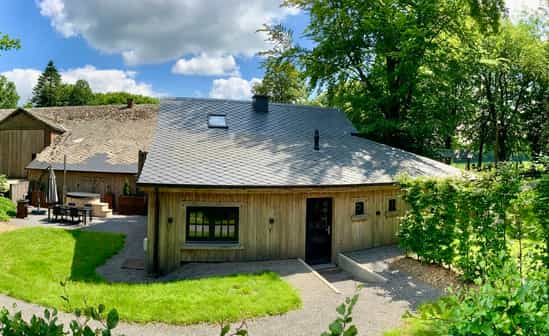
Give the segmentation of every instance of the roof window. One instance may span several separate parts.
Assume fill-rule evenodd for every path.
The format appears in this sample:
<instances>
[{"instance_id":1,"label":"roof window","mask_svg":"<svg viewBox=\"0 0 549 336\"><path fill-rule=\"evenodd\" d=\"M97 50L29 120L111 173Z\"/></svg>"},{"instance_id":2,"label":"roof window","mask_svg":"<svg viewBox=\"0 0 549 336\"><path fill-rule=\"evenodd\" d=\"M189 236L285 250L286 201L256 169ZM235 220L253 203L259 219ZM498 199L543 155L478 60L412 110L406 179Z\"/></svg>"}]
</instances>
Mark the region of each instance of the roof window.
<instances>
[{"instance_id":1,"label":"roof window","mask_svg":"<svg viewBox=\"0 0 549 336\"><path fill-rule=\"evenodd\" d=\"M226 116L224 115L217 115L211 114L213 115L208 115L208 127L211 128L228 128L226 121Z\"/></svg>"}]
</instances>

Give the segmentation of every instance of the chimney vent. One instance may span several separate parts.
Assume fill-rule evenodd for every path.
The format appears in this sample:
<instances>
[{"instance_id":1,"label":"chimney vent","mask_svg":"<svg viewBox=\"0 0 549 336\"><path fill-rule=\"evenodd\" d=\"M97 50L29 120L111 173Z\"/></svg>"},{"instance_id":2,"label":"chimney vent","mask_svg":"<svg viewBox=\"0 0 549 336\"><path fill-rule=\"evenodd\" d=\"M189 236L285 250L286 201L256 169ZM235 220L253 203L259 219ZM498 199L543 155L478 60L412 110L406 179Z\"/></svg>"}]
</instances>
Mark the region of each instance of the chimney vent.
<instances>
[{"instance_id":1,"label":"chimney vent","mask_svg":"<svg viewBox=\"0 0 549 336\"><path fill-rule=\"evenodd\" d=\"M268 111L269 101L269 97L264 95L254 95L253 98L252 105L255 112L262 113L267 113Z\"/></svg>"},{"instance_id":2,"label":"chimney vent","mask_svg":"<svg viewBox=\"0 0 549 336\"><path fill-rule=\"evenodd\" d=\"M319 151L320 147L319 149L319 131L317 130L315 130L314 135L314 149L315 151Z\"/></svg>"},{"instance_id":3,"label":"chimney vent","mask_svg":"<svg viewBox=\"0 0 549 336\"><path fill-rule=\"evenodd\" d=\"M128 98L127 101L127 108L133 108L134 104L134 99L132 98Z\"/></svg>"}]
</instances>

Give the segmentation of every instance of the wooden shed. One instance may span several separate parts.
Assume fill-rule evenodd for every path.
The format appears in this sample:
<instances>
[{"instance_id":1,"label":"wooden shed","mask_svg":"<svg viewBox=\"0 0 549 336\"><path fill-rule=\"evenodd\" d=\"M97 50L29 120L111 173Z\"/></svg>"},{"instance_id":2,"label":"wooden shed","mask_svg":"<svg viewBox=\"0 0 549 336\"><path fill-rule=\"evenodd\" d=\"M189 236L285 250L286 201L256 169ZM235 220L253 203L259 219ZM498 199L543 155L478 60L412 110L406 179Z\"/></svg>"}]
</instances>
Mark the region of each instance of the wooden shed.
<instances>
[{"instance_id":1,"label":"wooden shed","mask_svg":"<svg viewBox=\"0 0 549 336\"><path fill-rule=\"evenodd\" d=\"M54 141L55 137L65 132L63 128L39 117L21 108L14 110L4 110L0 112L0 175L5 175L9 178L26 178L27 174L25 168L40 152Z\"/></svg>"},{"instance_id":2,"label":"wooden shed","mask_svg":"<svg viewBox=\"0 0 549 336\"><path fill-rule=\"evenodd\" d=\"M176 98L162 101L155 135L138 183L149 195L147 261L149 272L167 273L183 262L212 262L302 258L311 264L335 262L338 253L395 243L399 217L405 207L396 181L399 174L440 176L457 175L460 171L439 162L359 137L355 129L342 112L333 109L283 104L271 104L266 97L256 96L253 102L204 99Z\"/></svg>"}]
</instances>

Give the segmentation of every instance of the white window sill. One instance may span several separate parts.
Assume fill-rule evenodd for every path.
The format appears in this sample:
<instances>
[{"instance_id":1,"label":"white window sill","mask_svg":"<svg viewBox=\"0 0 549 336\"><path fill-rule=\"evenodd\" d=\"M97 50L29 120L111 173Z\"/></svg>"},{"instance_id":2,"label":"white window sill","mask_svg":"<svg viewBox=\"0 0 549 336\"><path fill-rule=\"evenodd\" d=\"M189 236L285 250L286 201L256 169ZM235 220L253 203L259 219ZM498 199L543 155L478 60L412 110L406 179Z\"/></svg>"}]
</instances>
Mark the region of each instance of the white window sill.
<instances>
[{"instance_id":1,"label":"white window sill","mask_svg":"<svg viewBox=\"0 0 549 336\"><path fill-rule=\"evenodd\" d=\"M212 243L186 243L181 246L182 251L183 250L241 250L245 248L240 244L238 243L216 243L218 244Z\"/></svg>"},{"instance_id":2,"label":"white window sill","mask_svg":"<svg viewBox=\"0 0 549 336\"><path fill-rule=\"evenodd\" d=\"M368 216L366 215L352 215L351 218L352 221L363 221L368 219Z\"/></svg>"}]
</instances>

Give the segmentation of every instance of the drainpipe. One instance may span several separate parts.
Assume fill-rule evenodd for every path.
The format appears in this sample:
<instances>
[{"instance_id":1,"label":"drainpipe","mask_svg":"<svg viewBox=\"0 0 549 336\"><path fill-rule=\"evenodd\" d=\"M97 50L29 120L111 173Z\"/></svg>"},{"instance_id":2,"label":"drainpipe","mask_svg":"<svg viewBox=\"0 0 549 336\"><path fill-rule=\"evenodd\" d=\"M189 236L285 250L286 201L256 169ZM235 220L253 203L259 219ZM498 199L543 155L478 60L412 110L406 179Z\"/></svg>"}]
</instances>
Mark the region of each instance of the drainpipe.
<instances>
[{"instance_id":1,"label":"drainpipe","mask_svg":"<svg viewBox=\"0 0 549 336\"><path fill-rule=\"evenodd\" d=\"M154 234L154 238L153 261L153 272L155 276L158 276L160 272L159 271L159 217L160 209L159 194L158 187L155 187L155 213Z\"/></svg>"}]
</instances>

